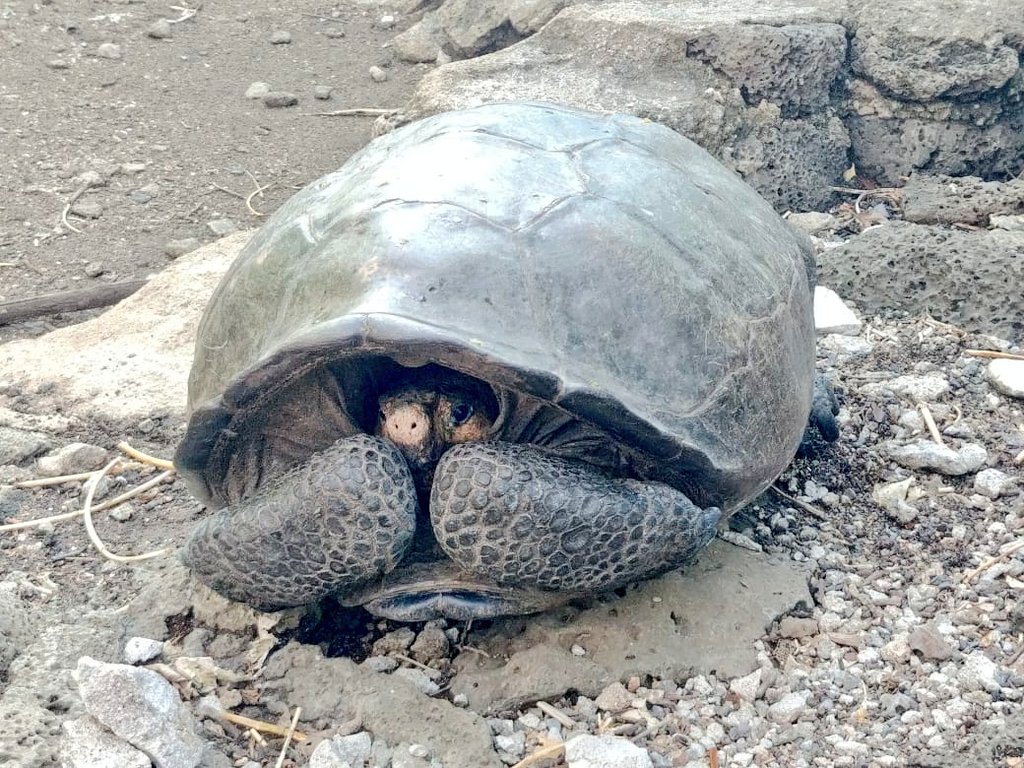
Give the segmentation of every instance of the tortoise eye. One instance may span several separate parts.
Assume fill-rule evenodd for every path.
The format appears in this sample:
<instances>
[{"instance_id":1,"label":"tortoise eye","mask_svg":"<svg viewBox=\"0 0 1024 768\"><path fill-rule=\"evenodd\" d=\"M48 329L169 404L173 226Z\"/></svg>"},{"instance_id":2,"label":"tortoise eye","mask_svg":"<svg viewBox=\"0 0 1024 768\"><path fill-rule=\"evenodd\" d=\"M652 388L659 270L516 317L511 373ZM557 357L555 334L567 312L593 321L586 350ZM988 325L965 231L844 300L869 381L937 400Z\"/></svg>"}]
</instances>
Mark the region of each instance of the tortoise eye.
<instances>
[{"instance_id":1,"label":"tortoise eye","mask_svg":"<svg viewBox=\"0 0 1024 768\"><path fill-rule=\"evenodd\" d=\"M471 418L474 412L473 406L465 402L461 402L454 405L451 412L451 417L452 423L456 426L464 424Z\"/></svg>"}]
</instances>

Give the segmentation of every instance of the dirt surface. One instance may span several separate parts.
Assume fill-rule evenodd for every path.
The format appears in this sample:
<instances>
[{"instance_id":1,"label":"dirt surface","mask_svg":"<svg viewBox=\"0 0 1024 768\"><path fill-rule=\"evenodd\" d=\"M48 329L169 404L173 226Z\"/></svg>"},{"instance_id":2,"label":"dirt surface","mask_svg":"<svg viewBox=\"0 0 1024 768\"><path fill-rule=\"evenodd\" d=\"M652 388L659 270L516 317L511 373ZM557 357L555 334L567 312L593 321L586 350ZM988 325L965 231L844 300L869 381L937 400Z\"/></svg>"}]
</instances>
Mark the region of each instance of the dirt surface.
<instances>
[{"instance_id":1,"label":"dirt surface","mask_svg":"<svg viewBox=\"0 0 1024 768\"><path fill-rule=\"evenodd\" d=\"M217 238L207 223L227 217L240 229L258 226L264 218L247 209L245 198L261 186L267 188L251 200L252 208L265 216L305 184L336 168L371 138L373 117L317 117L310 114L348 108L400 108L428 66L399 63L384 46L409 20L381 23L388 12L376 3L275 3L264 0L209 2L190 18L170 25L171 38L157 39L146 34L155 21L188 15L162 2L62 2L0 2L0 168L0 302L142 277L167 266L166 243L191 238L206 242ZM298 96L296 106L272 109L244 94L255 81ZM0 328L0 342L41 333L66 320L50 318ZM63 224L61 212L88 180L87 172L99 173L100 185L87 187ZM332 88L330 100L314 99L315 86ZM368 70L376 65L387 77L382 83L373 79ZM270 42L280 32L289 34L291 43Z\"/></svg>"}]
</instances>

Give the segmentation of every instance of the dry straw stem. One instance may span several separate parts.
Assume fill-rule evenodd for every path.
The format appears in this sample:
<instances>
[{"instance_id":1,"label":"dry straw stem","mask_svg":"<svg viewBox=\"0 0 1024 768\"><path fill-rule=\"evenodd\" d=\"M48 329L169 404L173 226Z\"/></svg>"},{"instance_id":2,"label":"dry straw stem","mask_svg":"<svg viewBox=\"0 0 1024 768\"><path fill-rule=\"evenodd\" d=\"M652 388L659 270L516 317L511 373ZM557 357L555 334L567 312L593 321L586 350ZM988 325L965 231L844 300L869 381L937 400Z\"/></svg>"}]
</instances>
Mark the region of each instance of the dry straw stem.
<instances>
[{"instance_id":1,"label":"dry straw stem","mask_svg":"<svg viewBox=\"0 0 1024 768\"><path fill-rule=\"evenodd\" d=\"M285 738L282 748L274 768L281 768L283 764L286 754L288 748L294 735L298 720L301 713L301 707L296 707L294 714L287 732Z\"/></svg>"},{"instance_id":2,"label":"dry straw stem","mask_svg":"<svg viewBox=\"0 0 1024 768\"><path fill-rule=\"evenodd\" d=\"M970 583L976 577L996 564L1005 560L1018 551L1024 548L1024 537L1010 544L1000 553L984 561L975 569L967 574L962 581L965 583Z\"/></svg>"},{"instance_id":3,"label":"dry straw stem","mask_svg":"<svg viewBox=\"0 0 1024 768\"><path fill-rule=\"evenodd\" d=\"M68 219L68 215L72 207L77 201L93 184L91 180L83 183L72 195L66 203L61 214L61 221L63 225L73 232L81 234L83 232L71 224Z\"/></svg>"},{"instance_id":4,"label":"dry straw stem","mask_svg":"<svg viewBox=\"0 0 1024 768\"><path fill-rule=\"evenodd\" d=\"M1024 354L1017 354L990 350L974 349L965 349L964 354L982 358L993 359L1006 359L1011 360L1024 361Z\"/></svg>"},{"instance_id":5,"label":"dry straw stem","mask_svg":"<svg viewBox=\"0 0 1024 768\"><path fill-rule=\"evenodd\" d=\"M114 498L94 506L91 511L96 512L101 511L115 507L149 490L170 478L175 474L172 470L167 470L142 484ZM0 525L0 532L5 532L40 526L44 524L70 520L83 515L84 509L64 513L28 521Z\"/></svg>"},{"instance_id":6,"label":"dry straw stem","mask_svg":"<svg viewBox=\"0 0 1024 768\"><path fill-rule=\"evenodd\" d=\"M117 448L131 458L142 463L148 464L166 470L174 470L173 462L162 458L156 457L134 448L126 441L122 441L117 444Z\"/></svg>"},{"instance_id":7,"label":"dry straw stem","mask_svg":"<svg viewBox=\"0 0 1024 768\"><path fill-rule=\"evenodd\" d=\"M173 10L177 11L182 15L176 19L165 19L171 24L178 24L193 18L202 8L202 4L200 4L195 8L191 8L179 6L168 6Z\"/></svg>"},{"instance_id":8,"label":"dry straw stem","mask_svg":"<svg viewBox=\"0 0 1024 768\"><path fill-rule=\"evenodd\" d=\"M286 737L290 730L281 726L263 721L257 720L225 711L220 711L218 715L220 719L251 729L257 732L265 732L273 735ZM292 739L297 742L303 742L308 740L308 736L305 733L292 730Z\"/></svg>"},{"instance_id":9,"label":"dry straw stem","mask_svg":"<svg viewBox=\"0 0 1024 768\"><path fill-rule=\"evenodd\" d=\"M12 485L17 488L26 489L41 487L45 487L63 484L67 482L79 482L87 480L92 476L93 472L87 472L44 478L39 478L31 480L17 482Z\"/></svg>"},{"instance_id":10,"label":"dry straw stem","mask_svg":"<svg viewBox=\"0 0 1024 768\"><path fill-rule=\"evenodd\" d=\"M945 446L945 443L928 406L925 402L917 402L916 405L933 440L940 446Z\"/></svg>"},{"instance_id":11,"label":"dry straw stem","mask_svg":"<svg viewBox=\"0 0 1024 768\"><path fill-rule=\"evenodd\" d=\"M110 462L102 469L95 473L93 477L86 484L86 496L82 510L83 520L90 540L101 555L111 561L124 563L141 561L165 555L171 552L172 548L164 548L136 555L127 556L115 554L108 549L100 538L94 526L92 518L92 501L98 483L120 459L116 458Z\"/></svg>"},{"instance_id":12,"label":"dry straw stem","mask_svg":"<svg viewBox=\"0 0 1024 768\"><path fill-rule=\"evenodd\" d=\"M535 704L543 712L556 720L565 727L571 729L577 726L576 722L562 711L545 701L539 701Z\"/></svg>"},{"instance_id":13,"label":"dry straw stem","mask_svg":"<svg viewBox=\"0 0 1024 768\"><path fill-rule=\"evenodd\" d=\"M410 657L400 654L394 654L394 658L418 668L425 672L430 679L435 680L442 676L441 672L417 661Z\"/></svg>"}]
</instances>

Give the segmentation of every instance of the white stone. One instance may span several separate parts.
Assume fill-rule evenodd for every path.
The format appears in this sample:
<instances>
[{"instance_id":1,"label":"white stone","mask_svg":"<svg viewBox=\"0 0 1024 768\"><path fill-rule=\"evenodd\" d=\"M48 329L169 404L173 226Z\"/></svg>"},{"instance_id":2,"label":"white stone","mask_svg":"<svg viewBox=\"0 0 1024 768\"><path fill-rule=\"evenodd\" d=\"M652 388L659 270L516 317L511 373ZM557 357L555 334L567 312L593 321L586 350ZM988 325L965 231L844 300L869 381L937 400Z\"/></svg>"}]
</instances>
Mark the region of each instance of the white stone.
<instances>
[{"instance_id":1,"label":"white stone","mask_svg":"<svg viewBox=\"0 0 1024 768\"><path fill-rule=\"evenodd\" d=\"M743 700L748 702L755 700L762 681L762 669L758 668L753 672L747 675L733 679L729 683L729 689Z\"/></svg>"},{"instance_id":2,"label":"white stone","mask_svg":"<svg viewBox=\"0 0 1024 768\"><path fill-rule=\"evenodd\" d=\"M944 375L936 373L922 374L909 374L878 382L874 382L863 385L858 389L862 394L872 396L892 392L916 402L933 402L939 399L949 392L950 388L949 382Z\"/></svg>"},{"instance_id":3,"label":"white stone","mask_svg":"<svg viewBox=\"0 0 1024 768\"><path fill-rule=\"evenodd\" d=\"M146 753L161 768L195 768L203 761L206 750L205 744L198 734L198 725L190 713L183 705L173 687L160 674L144 668L100 662L84 655L79 659L74 675L78 683L79 693L86 708L96 719L128 743Z\"/></svg>"},{"instance_id":4,"label":"white stone","mask_svg":"<svg viewBox=\"0 0 1024 768\"><path fill-rule=\"evenodd\" d=\"M952 476L957 476L976 471L984 465L988 456L985 447L975 443L966 443L956 450L946 445L940 445L930 440L914 440L904 445L889 444L888 451L890 457L903 466L912 469L926 469Z\"/></svg>"},{"instance_id":5,"label":"white stone","mask_svg":"<svg viewBox=\"0 0 1024 768\"><path fill-rule=\"evenodd\" d=\"M271 86L269 83L257 81L250 84L245 93L245 98L255 100L262 99L265 95L271 91Z\"/></svg>"},{"instance_id":6,"label":"white stone","mask_svg":"<svg viewBox=\"0 0 1024 768\"><path fill-rule=\"evenodd\" d=\"M568 768L654 768L649 753L626 739L607 735L603 736L577 735L565 743L565 755Z\"/></svg>"},{"instance_id":7,"label":"white stone","mask_svg":"<svg viewBox=\"0 0 1024 768\"><path fill-rule=\"evenodd\" d=\"M440 691L439 685L435 682L424 672L418 669L404 667L395 670L392 674L396 677L400 677L405 679L412 683L415 687L428 696L436 696Z\"/></svg>"},{"instance_id":8,"label":"white stone","mask_svg":"<svg viewBox=\"0 0 1024 768\"><path fill-rule=\"evenodd\" d=\"M62 725L63 735L61 739L60 756L62 768L148 768L152 765L150 759L143 753L115 735L89 714L78 718L64 721Z\"/></svg>"},{"instance_id":9,"label":"white stone","mask_svg":"<svg viewBox=\"0 0 1024 768\"><path fill-rule=\"evenodd\" d=\"M987 377L995 389L1006 396L1024 399L1024 360L997 359L991 361L987 368Z\"/></svg>"},{"instance_id":10,"label":"white stone","mask_svg":"<svg viewBox=\"0 0 1024 768\"><path fill-rule=\"evenodd\" d=\"M874 344L864 338L832 333L824 336L818 341L818 348L834 354L837 362L844 362L868 356L874 349Z\"/></svg>"},{"instance_id":11,"label":"white stone","mask_svg":"<svg viewBox=\"0 0 1024 768\"><path fill-rule=\"evenodd\" d=\"M795 722L806 709L806 703L804 695L800 693L793 692L785 695L778 701L770 706L768 712L768 717L771 721L782 724L787 724Z\"/></svg>"},{"instance_id":12,"label":"white stone","mask_svg":"<svg viewBox=\"0 0 1024 768\"><path fill-rule=\"evenodd\" d=\"M911 476L902 480L879 485L875 487L872 493L872 497L878 505L884 509L891 510L897 509L899 505L906 502L910 487L914 484L915 478Z\"/></svg>"},{"instance_id":13,"label":"white stone","mask_svg":"<svg viewBox=\"0 0 1024 768\"><path fill-rule=\"evenodd\" d=\"M123 654L123 660L128 664L143 664L159 656L163 650L163 643L152 639L141 637L130 637L126 643Z\"/></svg>"},{"instance_id":14,"label":"white stone","mask_svg":"<svg viewBox=\"0 0 1024 768\"><path fill-rule=\"evenodd\" d=\"M608 712L617 713L623 711L631 706L633 697L621 682L615 682L606 687L596 698L594 704L601 710Z\"/></svg>"},{"instance_id":15,"label":"white stone","mask_svg":"<svg viewBox=\"0 0 1024 768\"><path fill-rule=\"evenodd\" d=\"M852 336L859 334L862 326L861 322L854 313L833 290L823 286L816 286L814 296L814 313L815 327L818 334L838 334Z\"/></svg>"},{"instance_id":16,"label":"white stone","mask_svg":"<svg viewBox=\"0 0 1024 768\"><path fill-rule=\"evenodd\" d=\"M1014 482L1013 478L1001 471L993 468L989 468L979 471L975 477L974 484L974 490L983 495L992 499L996 499L1012 486Z\"/></svg>"},{"instance_id":17,"label":"white stone","mask_svg":"<svg viewBox=\"0 0 1024 768\"><path fill-rule=\"evenodd\" d=\"M308 768L343 768L347 765L351 768L362 768L370 758L372 745L370 734L364 731L347 736L335 736L320 743L313 752L309 759Z\"/></svg>"},{"instance_id":18,"label":"white stone","mask_svg":"<svg viewBox=\"0 0 1024 768\"><path fill-rule=\"evenodd\" d=\"M997 691L1000 687L997 678L999 666L980 651L976 651L965 656L957 677L962 686L970 690L983 689L989 692Z\"/></svg>"}]
</instances>

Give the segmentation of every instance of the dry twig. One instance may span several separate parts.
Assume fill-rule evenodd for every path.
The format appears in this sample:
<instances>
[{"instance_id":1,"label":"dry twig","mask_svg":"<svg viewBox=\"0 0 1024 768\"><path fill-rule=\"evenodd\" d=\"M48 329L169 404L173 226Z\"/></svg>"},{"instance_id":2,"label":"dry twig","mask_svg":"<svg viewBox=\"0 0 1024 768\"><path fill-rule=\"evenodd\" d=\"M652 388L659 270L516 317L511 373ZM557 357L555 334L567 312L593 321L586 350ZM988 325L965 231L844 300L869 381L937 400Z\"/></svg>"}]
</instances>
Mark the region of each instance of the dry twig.
<instances>
[{"instance_id":1,"label":"dry twig","mask_svg":"<svg viewBox=\"0 0 1024 768\"><path fill-rule=\"evenodd\" d=\"M963 353L972 356L990 359L1004 359L1024 361L1024 355L990 350L976 349L966 349Z\"/></svg>"},{"instance_id":2,"label":"dry twig","mask_svg":"<svg viewBox=\"0 0 1024 768\"><path fill-rule=\"evenodd\" d=\"M1007 559L1012 555L1024 548L1024 537L1009 545L1000 553L985 560L976 568L964 576L963 583L969 583L979 575L993 566Z\"/></svg>"},{"instance_id":3,"label":"dry twig","mask_svg":"<svg viewBox=\"0 0 1024 768\"><path fill-rule=\"evenodd\" d=\"M195 8L191 8L180 6L168 6L173 10L177 11L182 15L176 19L165 19L171 24L179 24L192 18L203 8L201 3Z\"/></svg>"},{"instance_id":4,"label":"dry twig","mask_svg":"<svg viewBox=\"0 0 1024 768\"><path fill-rule=\"evenodd\" d=\"M131 458L142 463L148 464L164 470L173 470L174 466L172 461L152 456L132 447L127 441L122 441L117 444L117 448Z\"/></svg>"},{"instance_id":5,"label":"dry twig","mask_svg":"<svg viewBox=\"0 0 1024 768\"><path fill-rule=\"evenodd\" d=\"M803 510L815 517L822 520L828 520L829 518L825 512L810 504L788 494L774 484L769 487L781 497L796 505Z\"/></svg>"},{"instance_id":6,"label":"dry twig","mask_svg":"<svg viewBox=\"0 0 1024 768\"><path fill-rule=\"evenodd\" d=\"M124 563L140 561L150 559L170 553L172 548L163 548L140 554L127 556L115 554L108 549L98 535L92 520L92 501L98 483L121 459L115 458L103 468L95 473L91 479L86 483L86 497L83 505L82 514L88 537L100 554L108 560Z\"/></svg>"},{"instance_id":7,"label":"dry twig","mask_svg":"<svg viewBox=\"0 0 1024 768\"><path fill-rule=\"evenodd\" d=\"M288 748L294 735L298 720L301 713L301 707L296 707L280 753L274 768L281 768L283 764L286 754Z\"/></svg>"},{"instance_id":8,"label":"dry twig","mask_svg":"<svg viewBox=\"0 0 1024 768\"><path fill-rule=\"evenodd\" d=\"M919 400L917 407L932 438L938 445L945 446L945 443L928 406L925 402Z\"/></svg>"},{"instance_id":9,"label":"dry twig","mask_svg":"<svg viewBox=\"0 0 1024 768\"><path fill-rule=\"evenodd\" d=\"M565 747L564 743L560 742L545 745L512 766L512 768L526 768L542 760L556 758L564 751Z\"/></svg>"},{"instance_id":10,"label":"dry twig","mask_svg":"<svg viewBox=\"0 0 1024 768\"><path fill-rule=\"evenodd\" d=\"M442 676L441 672L417 661L410 657L402 654L393 654L393 657L399 660L407 663L425 672L430 679L434 680Z\"/></svg>"},{"instance_id":11,"label":"dry twig","mask_svg":"<svg viewBox=\"0 0 1024 768\"><path fill-rule=\"evenodd\" d=\"M328 112L304 113L304 116L333 117L343 117L352 116L371 117L390 116L398 113L400 110L396 109L376 108L353 108L349 109L344 109Z\"/></svg>"}]
</instances>

